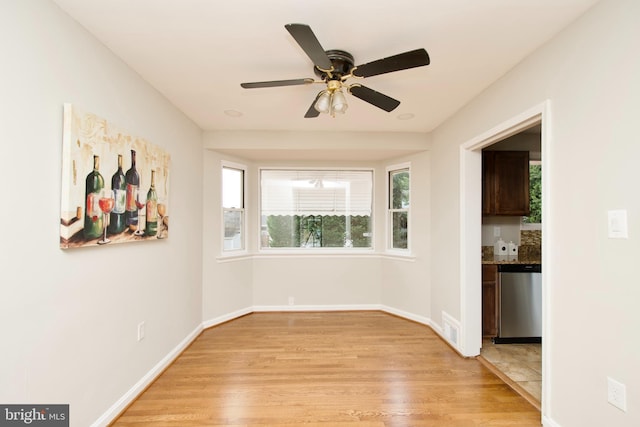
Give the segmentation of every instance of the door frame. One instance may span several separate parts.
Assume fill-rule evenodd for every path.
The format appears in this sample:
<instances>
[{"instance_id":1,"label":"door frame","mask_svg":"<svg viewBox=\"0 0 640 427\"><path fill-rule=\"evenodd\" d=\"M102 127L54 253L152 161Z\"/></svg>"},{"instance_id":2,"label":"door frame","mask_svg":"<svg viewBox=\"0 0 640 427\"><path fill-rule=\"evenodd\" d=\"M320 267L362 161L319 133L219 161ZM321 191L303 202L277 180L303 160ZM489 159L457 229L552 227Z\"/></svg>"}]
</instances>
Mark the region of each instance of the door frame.
<instances>
[{"instance_id":1,"label":"door frame","mask_svg":"<svg viewBox=\"0 0 640 427\"><path fill-rule=\"evenodd\" d=\"M541 122L541 149L543 162L542 175L542 233L545 237L542 241L542 327L544 341L542 352L542 414L548 413L550 398L550 379L551 330L549 284L551 280L548 273L551 269L549 263L553 256L553 249L547 244L553 225L550 215L550 184L549 173L551 161L549 148L551 143L550 131L551 115L551 107L549 99L505 121L464 143L460 147L460 257L461 351L466 356L475 356L479 354L482 341L481 296L481 250L481 239L482 183L481 168L482 162L481 149L502 140L536 124Z\"/></svg>"}]
</instances>

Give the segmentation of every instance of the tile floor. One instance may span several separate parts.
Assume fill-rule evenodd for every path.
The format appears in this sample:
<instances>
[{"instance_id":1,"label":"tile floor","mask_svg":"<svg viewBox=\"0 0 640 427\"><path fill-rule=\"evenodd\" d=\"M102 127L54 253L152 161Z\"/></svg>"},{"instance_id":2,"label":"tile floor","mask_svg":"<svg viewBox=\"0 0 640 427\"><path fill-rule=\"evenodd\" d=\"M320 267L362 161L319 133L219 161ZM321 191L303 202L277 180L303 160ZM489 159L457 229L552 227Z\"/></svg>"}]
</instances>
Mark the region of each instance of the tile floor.
<instances>
[{"instance_id":1,"label":"tile floor","mask_svg":"<svg viewBox=\"0 0 640 427\"><path fill-rule=\"evenodd\" d=\"M540 403L541 397L542 372L541 365L541 344L495 344L488 338L484 338L482 345L481 354L484 358L530 394Z\"/></svg>"}]
</instances>

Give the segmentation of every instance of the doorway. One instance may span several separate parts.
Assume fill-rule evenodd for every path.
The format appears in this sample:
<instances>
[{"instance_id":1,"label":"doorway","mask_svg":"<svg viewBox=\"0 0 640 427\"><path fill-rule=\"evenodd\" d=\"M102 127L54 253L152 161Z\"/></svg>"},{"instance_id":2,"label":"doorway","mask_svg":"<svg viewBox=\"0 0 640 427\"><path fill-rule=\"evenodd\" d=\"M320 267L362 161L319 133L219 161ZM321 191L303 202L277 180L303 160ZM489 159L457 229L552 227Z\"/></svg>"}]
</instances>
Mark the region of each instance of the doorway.
<instances>
[{"instance_id":1,"label":"doorway","mask_svg":"<svg viewBox=\"0 0 640 427\"><path fill-rule=\"evenodd\" d=\"M535 271L539 271L541 260L541 190L540 179L543 160L541 154L541 125L539 121L532 126L482 149L484 161L490 161L500 178L498 186L502 189L506 200L485 205L482 220L482 231L483 275L482 279L483 337L479 360L539 409L541 397L542 377L541 284ZM500 255L495 252L495 247L504 247L505 243L513 253ZM498 271L501 279L498 284ZM511 203L506 207L502 203Z\"/></svg>"},{"instance_id":2,"label":"doorway","mask_svg":"<svg viewBox=\"0 0 640 427\"><path fill-rule=\"evenodd\" d=\"M481 177L482 149L534 126L540 123L541 152L547 164L549 160L548 153L549 139L548 134L549 102L546 101L495 127L462 145L460 151L461 164L460 191L461 263L461 317L464 351L467 355L480 354L482 346L481 293L481 253L478 249L481 243L481 208ZM542 336L549 338L548 309L549 305L547 288L549 267L546 260L550 258L549 249L545 243L549 239L545 239L542 243ZM547 338L541 352L542 389L540 403L542 413L545 414L547 390L545 379L549 371L550 349L549 341ZM542 168L543 200L543 217L542 234L548 237L549 217L546 213L549 209L549 193L548 168Z\"/></svg>"}]
</instances>

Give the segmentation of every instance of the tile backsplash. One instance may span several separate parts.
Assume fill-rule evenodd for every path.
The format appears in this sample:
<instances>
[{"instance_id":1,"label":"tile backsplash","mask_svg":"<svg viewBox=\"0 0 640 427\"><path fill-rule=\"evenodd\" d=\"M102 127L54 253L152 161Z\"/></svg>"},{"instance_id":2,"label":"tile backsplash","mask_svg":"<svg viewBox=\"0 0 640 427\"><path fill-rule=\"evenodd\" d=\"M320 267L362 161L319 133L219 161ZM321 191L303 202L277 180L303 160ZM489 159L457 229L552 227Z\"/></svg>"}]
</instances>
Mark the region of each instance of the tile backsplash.
<instances>
[{"instance_id":1,"label":"tile backsplash","mask_svg":"<svg viewBox=\"0 0 640 427\"><path fill-rule=\"evenodd\" d=\"M542 230L521 230L520 237L521 245L541 246L542 238Z\"/></svg>"}]
</instances>

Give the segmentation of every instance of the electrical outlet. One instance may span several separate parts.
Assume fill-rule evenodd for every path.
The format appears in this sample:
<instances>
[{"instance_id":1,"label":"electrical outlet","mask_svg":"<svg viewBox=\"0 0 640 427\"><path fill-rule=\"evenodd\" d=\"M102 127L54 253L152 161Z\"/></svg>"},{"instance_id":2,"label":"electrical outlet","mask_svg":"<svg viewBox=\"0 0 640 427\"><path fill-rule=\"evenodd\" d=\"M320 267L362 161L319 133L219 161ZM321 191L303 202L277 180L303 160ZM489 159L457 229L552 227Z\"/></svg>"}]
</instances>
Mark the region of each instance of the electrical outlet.
<instances>
[{"instance_id":1,"label":"electrical outlet","mask_svg":"<svg viewBox=\"0 0 640 427\"><path fill-rule=\"evenodd\" d=\"M501 227L497 226L494 226L494 237L500 237L501 235Z\"/></svg>"},{"instance_id":2,"label":"electrical outlet","mask_svg":"<svg viewBox=\"0 0 640 427\"><path fill-rule=\"evenodd\" d=\"M295 298L290 296L289 298L288 296L288 304L290 305L294 305L295 303Z\"/></svg>"},{"instance_id":3,"label":"electrical outlet","mask_svg":"<svg viewBox=\"0 0 640 427\"><path fill-rule=\"evenodd\" d=\"M142 341L145 337L145 323L144 321L140 323L139 322L137 329L137 340L138 342Z\"/></svg>"},{"instance_id":4,"label":"electrical outlet","mask_svg":"<svg viewBox=\"0 0 640 427\"><path fill-rule=\"evenodd\" d=\"M626 412L626 386L623 384L607 376L608 396L608 402L614 406Z\"/></svg>"}]
</instances>

